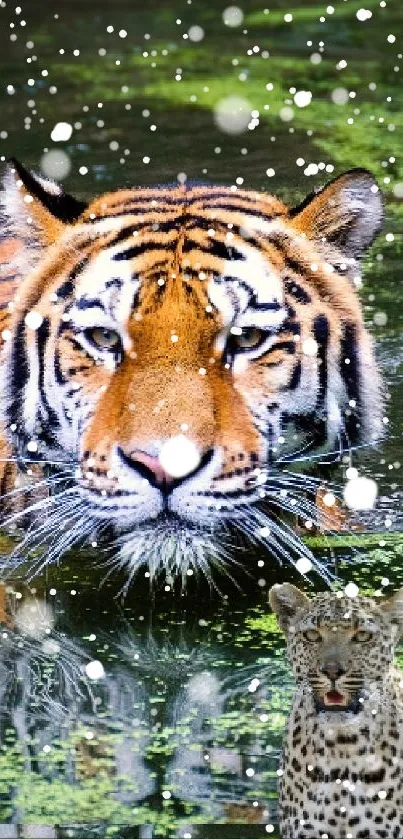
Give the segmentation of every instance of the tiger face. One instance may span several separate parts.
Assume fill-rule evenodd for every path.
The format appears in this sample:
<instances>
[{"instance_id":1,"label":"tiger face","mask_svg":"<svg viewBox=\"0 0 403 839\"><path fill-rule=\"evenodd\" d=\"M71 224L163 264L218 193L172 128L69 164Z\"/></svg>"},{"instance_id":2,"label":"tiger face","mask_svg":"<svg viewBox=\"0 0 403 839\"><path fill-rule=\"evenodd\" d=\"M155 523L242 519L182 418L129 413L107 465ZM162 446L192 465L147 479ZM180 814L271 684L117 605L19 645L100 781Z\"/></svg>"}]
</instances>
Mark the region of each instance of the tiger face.
<instances>
[{"instance_id":1,"label":"tiger face","mask_svg":"<svg viewBox=\"0 0 403 839\"><path fill-rule=\"evenodd\" d=\"M378 372L355 289L359 282L359 259L379 227L383 211L379 190L368 172L356 169L337 179L292 211L272 196L217 186L182 186L124 189L101 196L86 205L63 193L58 186L28 172L15 162L6 175L2 197L5 237L19 240L13 273L4 280L10 293L3 323L3 426L10 448L20 459L33 458L49 465L53 528L66 515L76 539L110 527L120 541L120 555L134 568L147 559L153 571L160 563L186 571L191 563L204 564L215 534L232 522L242 522L246 532L267 530L272 549L281 551L281 528L272 517L268 522L260 506L266 498L290 511L296 503L286 481L288 463L323 452L339 452L359 441L372 442L380 438L382 403Z\"/></svg>"}]
</instances>

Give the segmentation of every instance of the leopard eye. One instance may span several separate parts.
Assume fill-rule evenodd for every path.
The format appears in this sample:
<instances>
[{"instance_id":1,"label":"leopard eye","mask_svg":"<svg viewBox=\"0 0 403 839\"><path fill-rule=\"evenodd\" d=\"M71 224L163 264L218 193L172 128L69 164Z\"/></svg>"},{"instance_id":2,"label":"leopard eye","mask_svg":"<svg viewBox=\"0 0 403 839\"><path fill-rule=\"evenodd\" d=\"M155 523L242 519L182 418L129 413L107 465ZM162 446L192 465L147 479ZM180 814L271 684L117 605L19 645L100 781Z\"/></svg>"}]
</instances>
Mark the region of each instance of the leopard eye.
<instances>
[{"instance_id":1,"label":"leopard eye","mask_svg":"<svg viewBox=\"0 0 403 839\"><path fill-rule=\"evenodd\" d=\"M121 346L121 340L119 335L116 331L103 327L93 327L85 330L85 338L99 350L115 351Z\"/></svg>"},{"instance_id":2,"label":"leopard eye","mask_svg":"<svg viewBox=\"0 0 403 839\"><path fill-rule=\"evenodd\" d=\"M321 634L318 630L312 629L308 629L310 630L306 630L303 634L305 639L310 642L317 642L321 640Z\"/></svg>"},{"instance_id":3,"label":"leopard eye","mask_svg":"<svg viewBox=\"0 0 403 839\"><path fill-rule=\"evenodd\" d=\"M372 639L373 635L372 633L366 630L359 630L354 634L353 639L353 641L357 643L364 643L369 641Z\"/></svg>"},{"instance_id":4,"label":"leopard eye","mask_svg":"<svg viewBox=\"0 0 403 839\"><path fill-rule=\"evenodd\" d=\"M256 349L266 336L266 333L261 329L251 326L252 327L235 328L231 332L231 341L232 347L236 350Z\"/></svg>"}]
</instances>

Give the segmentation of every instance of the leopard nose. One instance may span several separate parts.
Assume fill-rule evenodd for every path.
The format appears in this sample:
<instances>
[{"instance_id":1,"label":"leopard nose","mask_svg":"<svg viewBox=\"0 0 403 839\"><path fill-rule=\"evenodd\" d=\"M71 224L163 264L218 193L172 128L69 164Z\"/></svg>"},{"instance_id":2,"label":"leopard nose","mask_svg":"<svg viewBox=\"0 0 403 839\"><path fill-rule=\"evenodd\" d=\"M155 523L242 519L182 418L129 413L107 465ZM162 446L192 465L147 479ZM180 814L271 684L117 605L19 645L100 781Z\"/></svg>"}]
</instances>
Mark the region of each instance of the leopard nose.
<instances>
[{"instance_id":1,"label":"leopard nose","mask_svg":"<svg viewBox=\"0 0 403 839\"><path fill-rule=\"evenodd\" d=\"M339 662L333 661L329 661L324 664L321 668L321 672L329 678L333 682L334 682L343 675L347 670L341 666Z\"/></svg>"}]
</instances>

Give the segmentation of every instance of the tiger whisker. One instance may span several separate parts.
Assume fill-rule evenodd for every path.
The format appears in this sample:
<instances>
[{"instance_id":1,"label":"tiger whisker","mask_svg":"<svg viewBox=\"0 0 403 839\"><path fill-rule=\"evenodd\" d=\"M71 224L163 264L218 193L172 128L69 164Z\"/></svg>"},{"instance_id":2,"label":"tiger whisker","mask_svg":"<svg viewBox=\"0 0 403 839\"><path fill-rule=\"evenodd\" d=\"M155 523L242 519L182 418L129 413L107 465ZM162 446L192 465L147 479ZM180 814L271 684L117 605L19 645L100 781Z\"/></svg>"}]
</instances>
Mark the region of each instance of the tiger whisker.
<instances>
[{"instance_id":1,"label":"tiger whisker","mask_svg":"<svg viewBox=\"0 0 403 839\"><path fill-rule=\"evenodd\" d=\"M232 579L227 565L238 565L237 561L230 555L226 545L222 540L218 546L212 528L210 533L203 528L195 528L193 533L185 535L180 529L175 535L166 534L158 526L121 536L117 539L116 544L119 550L113 562L120 569L128 567L132 576L144 562L144 551L147 550L147 556L150 578L153 579L159 570L163 568L166 574L179 573L184 581L190 566L203 572L210 584L217 588L211 572L212 566ZM152 540L151 544L149 537L152 533Z\"/></svg>"},{"instance_id":2,"label":"tiger whisker","mask_svg":"<svg viewBox=\"0 0 403 839\"><path fill-rule=\"evenodd\" d=\"M283 470L280 472L272 472L267 477L268 486L273 481L276 485L283 484L285 489L290 484L294 484L299 482L302 490L309 486L316 489L322 487L324 483L323 478L317 478L307 474L295 472L291 472L287 470ZM326 486L330 489L337 489L341 486L333 481L326 481Z\"/></svg>"},{"instance_id":3,"label":"tiger whisker","mask_svg":"<svg viewBox=\"0 0 403 839\"><path fill-rule=\"evenodd\" d=\"M286 462L294 463L318 460L324 457L330 458L340 454L340 449L335 449L331 450L327 450L324 452L320 452L316 454L312 453L304 457L285 456L276 460L276 463L288 463ZM349 454L365 449L373 448L374 447L382 442L381 440L377 440L367 443L355 444L351 444L348 449Z\"/></svg>"},{"instance_id":4,"label":"tiger whisker","mask_svg":"<svg viewBox=\"0 0 403 839\"><path fill-rule=\"evenodd\" d=\"M22 542L17 546L16 550L23 545L27 544L31 537L36 545L39 537L42 533L47 533L51 532L54 536L53 528L65 520L65 514L72 509L71 505L72 501L69 499L63 503L63 498L59 500L63 493L60 493L58 497L44 500L49 500L48 510L50 510L50 515L43 521L39 523L34 519L31 523L26 533ZM34 542L30 541L31 545ZM64 496L68 494L65 492ZM52 505L54 509L52 510Z\"/></svg>"},{"instance_id":5,"label":"tiger whisker","mask_svg":"<svg viewBox=\"0 0 403 839\"><path fill-rule=\"evenodd\" d=\"M50 542L49 552L54 541L58 538L55 534L60 524L65 523L66 519L62 514L52 516L47 523L38 529L33 528L29 529L23 540L15 548L11 555L12 559L19 555L21 551L27 548L30 553L34 550L38 550L45 542L49 545L49 538L53 536Z\"/></svg>"},{"instance_id":6,"label":"tiger whisker","mask_svg":"<svg viewBox=\"0 0 403 839\"><path fill-rule=\"evenodd\" d=\"M35 491L37 488L45 486L51 489L57 485L65 482L66 478L64 475L59 477L46 478L40 481L36 481L31 484L26 484L9 491L9 492L3 494L2 499L3 503L10 498L22 493L27 493Z\"/></svg>"},{"instance_id":7,"label":"tiger whisker","mask_svg":"<svg viewBox=\"0 0 403 839\"><path fill-rule=\"evenodd\" d=\"M300 518L305 518L305 520L322 529L326 523L327 519L323 517L318 518L317 508L312 504L307 504L301 503L300 505L284 502L274 497L267 496L267 500L270 504L270 506L291 514ZM329 525L328 529L331 530L331 520L329 517Z\"/></svg>"},{"instance_id":8,"label":"tiger whisker","mask_svg":"<svg viewBox=\"0 0 403 839\"><path fill-rule=\"evenodd\" d=\"M2 527L8 527L15 521L24 517L37 510L43 510L47 507L55 504L55 500L58 496L50 496L33 503L26 508L8 517L0 523ZM59 493L59 496L63 496L76 492L76 488L68 488Z\"/></svg>"},{"instance_id":9,"label":"tiger whisker","mask_svg":"<svg viewBox=\"0 0 403 839\"><path fill-rule=\"evenodd\" d=\"M22 463L30 465L34 464L45 465L59 465L68 467L70 466L69 462L64 459L58 460L49 460L42 458L35 459L31 457L26 457L21 456L17 457L0 458L0 463L15 463L18 465ZM76 465L73 461L71 464L71 474L74 474Z\"/></svg>"},{"instance_id":10,"label":"tiger whisker","mask_svg":"<svg viewBox=\"0 0 403 839\"><path fill-rule=\"evenodd\" d=\"M302 556L309 560L317 572L329 583L335 576L314 555L302 541L285 523L277 524L273 517L268 517L257 508L252 507L248 517L235 522L236 527L240 526L246 531L253 542L261 545L276 555L278 559L283 559L294 564L293 555L297 554L298 558ZM264 529L262 535L262 528L268 528L270 533L266 535ZM288 550L285 549L284 545L288 546Z\"/></svg>"},{"instance_id":11,"label":"tiger whisker","mask_svg":"<svg viewBox=\"0 0 403 839\"><path fill-rule=\"evenodd\" d=\"M81 515L70 528L68 534L62 540L60 537L55 539L48 550L40 567L39 572L45 567L55 561L62 555L67 552L70 547L77 542L77 539L83 538L85 531L85 525L88 525L88 521L84 515Z\"/></svg>"},{"instance_id":12,"label":"tiger whisker","mask_svg":"<svg viewBox=\"0 0 403 839\"><path fill-rule=\"evenodd\" d=\"M13 559L21 548L28 546L30 550L39 549L43 543L47 543L47 551L45 556L35 561L30 578L41 571L45 567L65 553L79 538L83 538L93 529L93 523L88 517L88 512L81 499L77 498L75 504L64 504L58 507L49 518L49 520L38 529L34 527L31 540L31 528L27 533L22 543L17 546L10 558ZM60 534L57 526L62 522L64 529ZM49 538L52 534L54 538L49 542ZM24 563L23 558L18 564ZM66 513L70 515L66 520ZM82 514L77 517L81 510Z\"/></svg>"}]
</instances>

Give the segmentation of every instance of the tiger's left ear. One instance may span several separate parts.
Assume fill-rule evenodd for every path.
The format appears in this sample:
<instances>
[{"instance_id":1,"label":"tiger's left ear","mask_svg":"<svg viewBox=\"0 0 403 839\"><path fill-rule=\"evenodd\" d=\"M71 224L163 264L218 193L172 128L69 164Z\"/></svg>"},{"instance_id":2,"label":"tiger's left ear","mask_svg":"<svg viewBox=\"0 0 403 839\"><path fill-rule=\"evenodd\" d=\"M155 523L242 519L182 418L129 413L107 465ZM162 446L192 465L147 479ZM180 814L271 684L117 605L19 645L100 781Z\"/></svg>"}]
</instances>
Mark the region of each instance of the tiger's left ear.
<instances>
[{"instance_id":1,"label":"tiger's left ear","mask_svg":"<svg viewBox=\"0 0 403 839\"><path fill-rule=\"evenodd\" d=\"M357 260L372 242L380 228L383 220L383 204L380 190L370 172L364 169L357 168L349 171L333 180L319 191L308 196L303 203L290 211L289 216L298 230L309 238L318 240L324 239L333 244L348 256Z\"/></svg>"},{"instance_id":2,"label":"tiger's left ear","mask_svg":"<svg viewBox=\"0 0 403 839\"><path fill-rule=\"evenodd\" d=\"M22 270L34 267L36 258L46 246L52 244L62 232L66 225L75 222L86 208L86 204L65 193L59 185L27 170L13 158L7 166L0 195L0 235L6 239L17 240L20 253Z\"/></svg>"}]
</instances>

